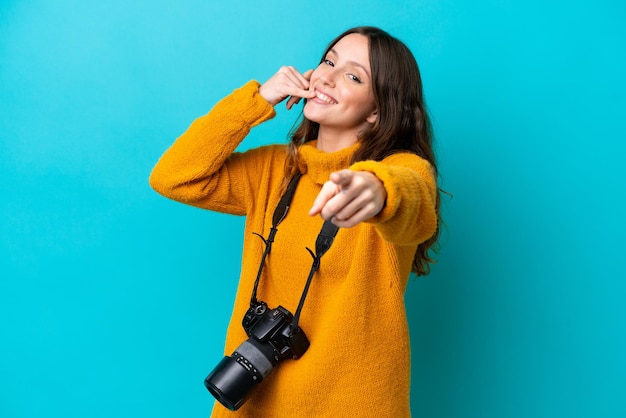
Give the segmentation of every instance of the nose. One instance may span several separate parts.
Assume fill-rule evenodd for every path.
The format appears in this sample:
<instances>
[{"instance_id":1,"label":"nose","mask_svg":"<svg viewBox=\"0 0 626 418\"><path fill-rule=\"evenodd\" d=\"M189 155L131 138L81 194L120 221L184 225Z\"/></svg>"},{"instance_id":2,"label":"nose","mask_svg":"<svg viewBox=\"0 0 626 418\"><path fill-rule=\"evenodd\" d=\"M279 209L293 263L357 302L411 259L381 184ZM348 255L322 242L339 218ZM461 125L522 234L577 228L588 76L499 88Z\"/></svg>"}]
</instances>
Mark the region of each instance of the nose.
<instances>
[{"instance_id":1,"label":"nose","mask_svg":"<svg viewBox=\"0 0 626 418\"><path fill-rule=\"evenodd\" d=\"M335 67L331 67L322 73L320 78L326 86L327 85L331 87L334 87L336 78L338 73L336 68Z\"/></svg>"}]
</instances>

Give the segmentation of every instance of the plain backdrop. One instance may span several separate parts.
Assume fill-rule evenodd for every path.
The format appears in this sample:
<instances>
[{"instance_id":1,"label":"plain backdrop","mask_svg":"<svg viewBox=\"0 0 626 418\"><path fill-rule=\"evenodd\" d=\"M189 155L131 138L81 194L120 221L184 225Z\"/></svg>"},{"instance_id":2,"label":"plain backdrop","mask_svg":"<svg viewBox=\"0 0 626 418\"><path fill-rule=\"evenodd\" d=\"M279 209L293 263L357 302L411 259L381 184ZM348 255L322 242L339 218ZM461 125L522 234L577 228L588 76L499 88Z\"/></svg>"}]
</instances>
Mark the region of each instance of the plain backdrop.
<instances>
[{"instance_id":1,"label":"plain backdrop","mask_svg":"<svg viewBox=\"0 0 626 418\"><path fill-rule=\"evenodd\" d=\"M626 7L622 1L468 0L261 2L254 0L210 1L142 1L2 0L0 8L0 416L4 418L57 417L208 417L213 400L202 384L206 375L220 359L239 272L243 219L195 209L163 199L148 187L149 172L161 154L195 118L207 112L217 100L251 79L265 81L282 65L292 65L303 71L316 65L327 42L347 28L363 24L379 26L406 42L420 63L428 106L435 129L442 188L454 196L443 198L444 229L438 261L429 277L410 279L406 299L412 339L412 415L429 418L626 417L625 228ZM283 141L299 113L279 107L277 118L255 129L241 148ZM362 364L364 374L377 364Z\"/></svg>"}]
</instances>

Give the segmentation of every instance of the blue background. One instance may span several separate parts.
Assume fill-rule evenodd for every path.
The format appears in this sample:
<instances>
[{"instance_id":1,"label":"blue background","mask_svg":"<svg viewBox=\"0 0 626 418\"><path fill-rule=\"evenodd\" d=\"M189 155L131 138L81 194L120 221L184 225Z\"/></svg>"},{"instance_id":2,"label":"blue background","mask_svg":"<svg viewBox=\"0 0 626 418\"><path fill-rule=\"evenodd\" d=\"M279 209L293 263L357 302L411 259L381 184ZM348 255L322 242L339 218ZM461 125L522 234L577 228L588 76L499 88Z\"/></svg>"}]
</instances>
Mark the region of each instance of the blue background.
<instances>
[{"instance_id":1,"label":"blue background","mask_svg":"<svg viewBox=\"0 0 626 418\"><path fill-rule=\"evenodd\" d=\"M313 2L234 0L230 1L2 1L0 15L0 417L208 417L212 400L201 381L220 358L239 271L243 219L194 209L161 198L148 187L147 178L156 160L193 119L207 112L216 101L249 79L267 80L282 64L305 70L315 65L328 41L348 27L365 24L379 25L410 45L420 64L436 134L443 188L455 196L443 199L444 228L439 262L428 277L411 280L406 297L412 337L412 410L417 417L626 417L626 356L624 246L626 71L625 5L619 0L574 1L520 0ZM297 114L281 108L276 119L254 130L244 147L283 141Z\"/></svg>"}]
</instances>

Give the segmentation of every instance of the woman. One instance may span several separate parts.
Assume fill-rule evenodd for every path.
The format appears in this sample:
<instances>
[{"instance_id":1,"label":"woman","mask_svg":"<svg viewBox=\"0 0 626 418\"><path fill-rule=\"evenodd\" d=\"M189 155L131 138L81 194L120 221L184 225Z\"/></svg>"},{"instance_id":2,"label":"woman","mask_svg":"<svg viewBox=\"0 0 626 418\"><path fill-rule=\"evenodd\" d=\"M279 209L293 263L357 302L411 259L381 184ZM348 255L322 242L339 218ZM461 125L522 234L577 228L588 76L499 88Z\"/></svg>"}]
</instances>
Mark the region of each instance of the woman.
<instances>
[{"instance_id":1,"label":"woman","mask_svg":"<svg viewBox=\"0 0 626 418\"><path fill-rule=\"evenodd\" d=\"M310 348L297 360L285 359L261 382L235 416L264 417L409 417L410 348L403 296L411 269L418 274L428 274L429 250L438 236L438 205L437 170L432 149L429 123L424 107L419 71L413 55L404 44L376 27L359 27L347 31L331 42L318 67L301 74L292 67L284 67L262 85L253 80L223 99L206 115L196 120L160 159L150 178L152 187L161 194L184 203L216 211L246 216L242 269L231 322L228 329L225 351L228 356L249 338L240 322L250 307L250 296L262 261L257 294L271 308L281 305L295 312L311 269L311 255L306 248L313 248L323 222L327 219L340 228L314 276L298 324L310 341ZM275 116L274 107L285 100L289 109L305 98L302 122L292 135L291 144L265 146L242 153L233 152L251 128ZM302 173L287 214L280 224L269 254L264 260L265 242L254 234L267 237L273 225L273 211L296 173ZM216 417L234 415L217 402L212 413Z\"/></svg>"}]
</instances>

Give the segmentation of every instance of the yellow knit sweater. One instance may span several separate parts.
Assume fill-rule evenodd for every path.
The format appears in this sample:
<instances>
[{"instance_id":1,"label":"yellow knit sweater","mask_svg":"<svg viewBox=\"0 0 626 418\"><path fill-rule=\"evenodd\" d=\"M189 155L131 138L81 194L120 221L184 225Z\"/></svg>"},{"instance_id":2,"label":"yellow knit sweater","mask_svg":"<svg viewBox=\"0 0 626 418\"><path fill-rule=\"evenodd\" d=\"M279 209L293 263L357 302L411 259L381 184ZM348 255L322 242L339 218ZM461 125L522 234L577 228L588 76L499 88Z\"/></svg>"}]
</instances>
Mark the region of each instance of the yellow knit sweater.
<instances>
[{"instance_id":1,"label":"yellow knit sweater","mask_svg":"<svg viewBox=\"0 0 626 418\"><path fill-rule=\"evenodd\" d=\"M296 310L312 261L305 247L315 248L315 239L323 221L319 216L307 216L313 201L331 172L346 168L373 172L382 182L387 192L386 206L375 218L348 229L340 229L332 247L321 260L321 266L314 278L299 321L311 343L309 350L298 360L286 359L261 383L241 409L233 413L215 403L213 417L409 417L410 358L409 337L403 296L417 244L432 236L436 226L435 198L436 182L428 162L410 153L399 153L386 158L382 162L366 161L349 166L355 146L332 154L317 150L314 141L300 147L302 176L287 217L280 225L260 283L258 297L272 308L282 305L292 312ZM230 355L247 337L240 322L248 307L254 281L263 249L263 242L251 232L267 236L280 194L287 148L283 145L265 146L242 153L233 152L252 127L274 116L274 109L258 93L259 84L253 80L223 99L206 115L197 119L160 159L150 177L151 186L163 195L184 203L216 211L246 216L241 276L225 346L225 354Z\"/></svg>"}]
</instances>

